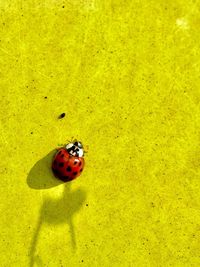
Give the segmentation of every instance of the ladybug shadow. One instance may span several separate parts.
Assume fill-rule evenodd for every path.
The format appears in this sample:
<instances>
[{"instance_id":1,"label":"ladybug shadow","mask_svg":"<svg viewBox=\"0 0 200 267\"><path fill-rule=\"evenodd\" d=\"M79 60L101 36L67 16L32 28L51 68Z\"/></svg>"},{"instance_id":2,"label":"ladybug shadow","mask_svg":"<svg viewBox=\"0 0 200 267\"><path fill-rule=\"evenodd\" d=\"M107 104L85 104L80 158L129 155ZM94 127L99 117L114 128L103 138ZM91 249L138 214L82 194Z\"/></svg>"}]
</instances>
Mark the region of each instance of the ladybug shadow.
<instances>
[{"instance_id":1,"label":"ladybug shadow","mask_svg":"<svg viewBox=\"0 0 200 267\"><path fill-rule=\"evenodd\" d=\"M53 158L56 152L56 150L52 150L50 153L36 163L31 169L28 175L27 179L27 183L30 188L35 189L48 189L59 185L63 183L62 181L56 178L55 177L51 169L51 166Z\"/></svg>"},{"instance_id":2,"label":"ladybug shadow","mask_svg":"<svg viewBox=\"0 0 200 267\"><path fill-rule=\"evenodd\" d=\"M55 225L53 226L64 224L68 225L68 229L65 229L70 232L71 240L71 246L74 251L76 248L76 242L74 226L74 216L81 208L86 198L86 193L83 189L79 188L71 191L72 182L65 183L55 178L51 170L51 164L56 151L52 150L47 156L40 160L33 166L28 175L27 179L27 183L30 188L38 190L51 188L62 184L64 185L62 195L57 198L48 197L44 200L40 210L37 223L35 232L32 240L29 254L30 256L30 267L33 267L35 263L37 267L38 266L43 266L42 261L37 253L37 246L39 237L41 232L44 225Z\"/></svg>"}]
</instances>

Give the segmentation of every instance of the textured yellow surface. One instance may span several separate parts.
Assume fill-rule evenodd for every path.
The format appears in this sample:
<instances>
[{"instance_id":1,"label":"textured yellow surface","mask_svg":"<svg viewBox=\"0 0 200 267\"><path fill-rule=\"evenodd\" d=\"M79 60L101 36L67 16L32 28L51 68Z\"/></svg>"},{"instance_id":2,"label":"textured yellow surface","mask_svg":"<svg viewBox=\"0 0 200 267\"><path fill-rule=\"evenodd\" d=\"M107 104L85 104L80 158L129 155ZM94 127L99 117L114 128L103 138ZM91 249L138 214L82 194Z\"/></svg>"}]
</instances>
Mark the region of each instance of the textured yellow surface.
<instances>
[{"instance_id":1,"label":"textured yellow surface","mask_svg":"<svg viewBox=\"0 0 200 267\"><path fill-rule=\"evenodd\" d=\"M1 246L0 267L26 267L117 266L151 266L200 266L200 133L199 129L200 117L200 5L199 1L169 0L170 1L136 0L63 0L27 1L1 0L0 5L0 77L1 115L0 208L1 214L0 227L1 231L0 242ZM80 139L87 148L86 167L81 177L71 183L63 184L53 178L50 168L54 148L72 138ZM63 112L67 113L65 118L59 120L58 116Z\"/></svg>"}]
</instances>

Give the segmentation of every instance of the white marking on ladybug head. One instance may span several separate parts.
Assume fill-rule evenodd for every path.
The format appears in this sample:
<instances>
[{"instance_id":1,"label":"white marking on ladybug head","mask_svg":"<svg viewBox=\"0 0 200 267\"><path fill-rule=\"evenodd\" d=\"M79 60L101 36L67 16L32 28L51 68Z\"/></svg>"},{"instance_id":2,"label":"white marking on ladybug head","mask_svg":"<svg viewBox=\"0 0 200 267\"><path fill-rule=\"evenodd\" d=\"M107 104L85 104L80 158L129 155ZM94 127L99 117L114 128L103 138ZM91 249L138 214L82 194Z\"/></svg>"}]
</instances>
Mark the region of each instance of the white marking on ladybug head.
<instances>
[{"instance_id":1,"label":"white marking on ladybug head","mask_svg":"<svg viewBox=\"0 0 200 267\"><path fill-rule=\"evenodd\" d=\"M81 148L79 148L78 153L79 157L83 157L84 153L83 149Z\"/></svg>"},{"instance_id":2,"label":"white marking on ladybug head","mask_svg":"<svg viewBox=\"0 0 200 267\"><path fill-rule=\"evenodd\" d=\"M67 150L73 147L74 144L72 143L70 143L66 145L66 148Z\"/></svg>"},{"instance_id":3,"label":"white marking on ladybug head","mask_svg":"<svg viewBox=\"0 0 200 267\"><path fill-rule=\"evenodd\" d=\"M73 144L78 147L81 148L83 148L83 146L81 142L79 141L75 141Z\"/></svg>"},{"instance_id":4,"label":"white marking on ladybug head","mask_svg":"<svg viewBox=\"0 0 200 267\"><path fill-rule=\"evenodd\" d=\"M70 155L75 156L74 145L73 143L70 143L66 145L66 149Z\"/></svg>"},{"instance_id":5,"label":"white marking on ladybug head","mask_svg":"<svg viewBox=\"0 0 200 267\"><path fill-rule=\"evenodd\" d=\"M67 150L70 155L78 157L83 157L84 153L83 147L81 143L76 141L77 142L67 144L66 147Z\"/></svg>"}]
</instances>

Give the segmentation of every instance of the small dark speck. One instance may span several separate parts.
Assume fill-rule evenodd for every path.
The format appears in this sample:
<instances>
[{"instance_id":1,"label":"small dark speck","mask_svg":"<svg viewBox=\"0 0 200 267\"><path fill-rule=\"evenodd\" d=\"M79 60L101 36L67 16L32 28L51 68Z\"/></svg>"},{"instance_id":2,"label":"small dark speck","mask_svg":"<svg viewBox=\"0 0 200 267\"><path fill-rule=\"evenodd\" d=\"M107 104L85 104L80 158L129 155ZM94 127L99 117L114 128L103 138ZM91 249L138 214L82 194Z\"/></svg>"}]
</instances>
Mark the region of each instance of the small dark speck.
<instances>
[{"instance_id":1,"label":"small dark speck","mask_svg":"<svg viewBox=\"0 0 200 267\"><path fill-rule=\"evenodd\" d=\"M63 114L60 114L59 119L61 119L65 117L65 113L61 113Z\"/></svg>"},{"instance_id":2,"label":"small dark speck","mask_svg":"<svg viewBox=\"0 0 200 267\"><path fill-rule=\"evenodd\" d=\"M65 6L62 6L62 8L65 8Z\"/></svg>"},{"instance_id":3,"label":"small dark speck","mask_svg":"<svg viewBox=\"0 0 200 267\"><path fill-rule=\"evenodd\" d=\"M30 133L33 134L33 132Z\"/></svg>"},{"instance_id":4,"label":"small dark speck","mask_svg":"<svg viewBox=\"0 0 200 267\"><path fill-rule=\"evenodd\" d=\"M47 99L47 96L43 97L46 99Z\"/></svg>"},{"instance_id":5,"label":"small dark speck","mask_svg":"<svg viewBox=\"0 0 200 267\"><path fill-rule=\"evenodd\" d=\"M88 206L88 204L85 205Z\"/></svg>"}]
</instances>

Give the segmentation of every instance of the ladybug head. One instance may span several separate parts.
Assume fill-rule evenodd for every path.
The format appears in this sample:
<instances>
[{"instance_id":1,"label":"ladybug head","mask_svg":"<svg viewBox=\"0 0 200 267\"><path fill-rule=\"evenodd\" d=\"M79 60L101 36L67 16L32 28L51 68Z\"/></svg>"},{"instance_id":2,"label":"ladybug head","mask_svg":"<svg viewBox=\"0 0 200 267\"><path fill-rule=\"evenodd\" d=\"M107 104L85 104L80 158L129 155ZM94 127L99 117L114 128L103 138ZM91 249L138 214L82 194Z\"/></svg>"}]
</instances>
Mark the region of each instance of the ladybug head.
<instances>
[{"instance_id":1,"label":"ladybug head","mask_svg":"<svg viewBox=\"0 0 200 267\"><path fill-rule=\"evenodd\" d=\"M66 147L66 149L70 155L78 157L82 157L84 156L84 152L82 143L78 141L75 141L75 142L67 144Z\"/></svg>"}]
</instances>

